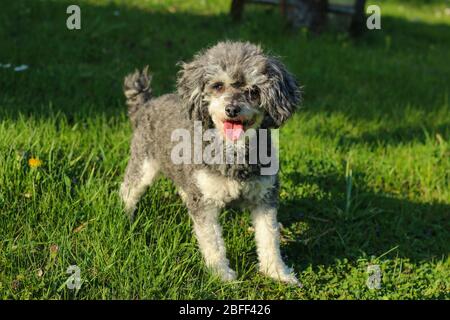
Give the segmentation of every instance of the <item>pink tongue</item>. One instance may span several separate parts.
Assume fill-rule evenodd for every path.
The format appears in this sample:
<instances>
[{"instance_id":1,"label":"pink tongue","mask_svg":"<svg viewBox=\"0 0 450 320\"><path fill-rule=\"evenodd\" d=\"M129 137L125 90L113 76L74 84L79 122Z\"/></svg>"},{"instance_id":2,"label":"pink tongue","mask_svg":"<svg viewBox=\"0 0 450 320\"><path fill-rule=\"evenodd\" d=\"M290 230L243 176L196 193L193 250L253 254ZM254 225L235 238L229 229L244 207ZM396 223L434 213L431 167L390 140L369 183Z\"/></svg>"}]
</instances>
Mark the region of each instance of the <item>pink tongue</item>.
<instances>
[{"instance_id":1,"label":"pink tongue","mask_svg":"<svg viewBox=\"0 0 450 320\"><path fill-rule=\"evenodd\" d=\"M242 123L226 121L224 123L224 128L225 134L227 138L233 140L233 141L239 139L244 132Z\"/></svg>"}]
</instances>

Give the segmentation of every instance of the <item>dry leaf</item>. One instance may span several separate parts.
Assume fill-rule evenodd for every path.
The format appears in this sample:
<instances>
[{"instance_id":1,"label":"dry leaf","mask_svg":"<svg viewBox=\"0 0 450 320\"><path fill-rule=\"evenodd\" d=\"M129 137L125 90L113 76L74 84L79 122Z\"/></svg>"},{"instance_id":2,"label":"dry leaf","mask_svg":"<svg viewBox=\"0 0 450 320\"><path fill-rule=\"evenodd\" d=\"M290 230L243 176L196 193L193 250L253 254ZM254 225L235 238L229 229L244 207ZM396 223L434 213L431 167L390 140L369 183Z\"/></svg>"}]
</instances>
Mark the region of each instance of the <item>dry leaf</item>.
<instances>
[{"instance_id":1,"label":"dry leaf","mask_svg":"<svg viewBox=\"0 0 450 320\"><path fill-rule=\"evenodd\" d=\"M59 250L59 249L58 245L54 244L50 246L50 255L51 259L54 259L56 256Z\"/></svg>"},{"instance_id":2,"label":"dry leaf","mask_svg":"<svg viewBox=\"0 0 450 320\"><path fill-rule=\"evenodd\" d=\"M77 227L73 230L73 233L78 233L80 232L87 227L88 223L87 221L85 222L84 222Z\"/></svg>"}]
</instances>

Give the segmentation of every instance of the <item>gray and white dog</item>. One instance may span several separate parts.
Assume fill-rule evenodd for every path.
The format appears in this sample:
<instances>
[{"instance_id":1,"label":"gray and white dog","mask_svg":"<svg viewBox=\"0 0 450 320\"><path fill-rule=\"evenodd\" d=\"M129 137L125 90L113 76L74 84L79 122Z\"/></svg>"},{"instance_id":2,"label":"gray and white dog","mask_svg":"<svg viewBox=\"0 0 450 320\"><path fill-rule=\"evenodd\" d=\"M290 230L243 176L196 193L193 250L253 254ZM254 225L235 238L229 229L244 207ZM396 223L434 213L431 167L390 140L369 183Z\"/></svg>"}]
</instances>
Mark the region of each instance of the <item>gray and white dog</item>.
<instances>
[{"instance_id":1,"label":"gray and white dog","mask_svg":"<svg viewBox=\"0 0 450 320\"><path fill-rule=\"evenodd\" d=\"M249 43L223 41L210 48L197 54L190 63L182 63L177 82L177 93L168 94L155 98L151 95L150 78L147 68L125 77L124 89L133 130L131 145L131 155L120 191L127 212L132 219L138 200L160 172L173 181L188 209L201 252L207 265L225 281L236 280L236 272L230 268L218 218L220 211L227 207L237 207L250 210L255 233L260 272L272 278L292 284L299 284L292 270L285 265L280 254L279 241L280 234L277 213L279 183L277 174L261 175L261 163L192 163L174 164L172 154L175 143L171 137L174 130L183 129L194 135L194 122L199 121L202 125L202 130L213 129L223 141L232 142L236 149L243 148L248 151L249 143L240 143L243 134L251 129L271 129L280 127L294 112L300 100L300 92L297 82L280 61L263 53L260 47ZM271 135L265 135L266 143L271 146Z\"/></svg>"}]
</instances>

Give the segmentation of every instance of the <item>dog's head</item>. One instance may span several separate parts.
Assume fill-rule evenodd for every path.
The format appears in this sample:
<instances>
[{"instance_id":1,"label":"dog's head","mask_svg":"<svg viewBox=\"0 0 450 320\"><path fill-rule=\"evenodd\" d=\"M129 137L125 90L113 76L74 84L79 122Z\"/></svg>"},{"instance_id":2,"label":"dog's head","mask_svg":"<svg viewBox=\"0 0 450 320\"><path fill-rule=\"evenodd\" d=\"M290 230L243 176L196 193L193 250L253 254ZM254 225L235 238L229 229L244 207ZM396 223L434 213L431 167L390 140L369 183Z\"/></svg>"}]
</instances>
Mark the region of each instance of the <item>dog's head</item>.
<instances>
[{"instance_id":1,"label":"dog's head","mask_svg":"<svg viewBox=\"0 0 450 320\"><path fill-rule=\"evenodd\" d=\"M205 123L210 122L228 139L237 140L248 128L276 128L280 126L293 114L300 99L300 91L296 81L280 61L273 57L265 55L259 47L249 43L235 42L222 42L209 49L196 55L191 63L182 63L182 69L179 74L178 83L178 92L183 101L191 119L200 120Z\"/></svg>"}]
</instances>

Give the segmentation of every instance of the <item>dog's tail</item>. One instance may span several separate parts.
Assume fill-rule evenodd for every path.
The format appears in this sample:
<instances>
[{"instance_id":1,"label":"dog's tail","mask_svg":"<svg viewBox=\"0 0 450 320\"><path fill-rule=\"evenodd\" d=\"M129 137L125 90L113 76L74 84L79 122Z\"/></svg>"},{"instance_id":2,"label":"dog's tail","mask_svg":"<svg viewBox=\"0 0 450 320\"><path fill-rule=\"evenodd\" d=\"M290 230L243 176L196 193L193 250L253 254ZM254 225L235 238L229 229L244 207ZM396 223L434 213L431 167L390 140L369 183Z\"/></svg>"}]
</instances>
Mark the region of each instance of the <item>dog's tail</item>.
<instances>
[{"instance_id":1,"label":"dog's tail","mask_svg":"<svg viewBox=\"0 0 450 320\"><path fill-rule=\"evenodd\" d=\"M128 114L131 121L134 127L136 120L136 114L140 107L152 98L152 91L150 86L151 82L151 76L148 72L148 66L145 66L142 71L137 70L133 73L125 77L124 82L123 90L126 98L126 102L128 106Z\"/></svg>"}]
</instances>

